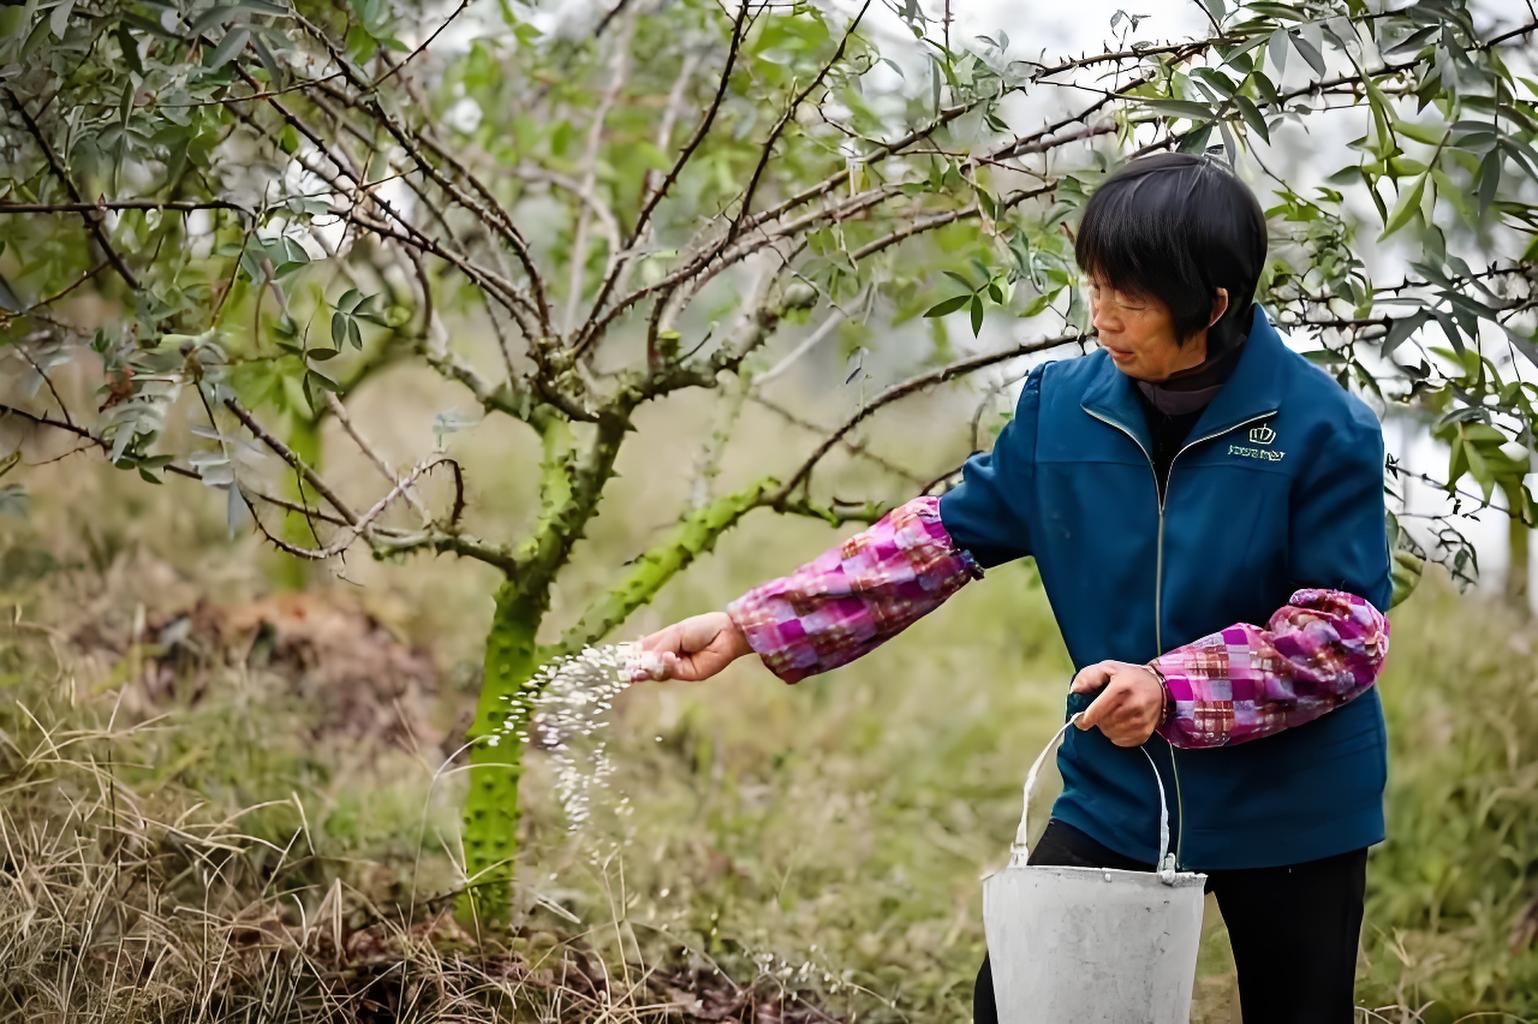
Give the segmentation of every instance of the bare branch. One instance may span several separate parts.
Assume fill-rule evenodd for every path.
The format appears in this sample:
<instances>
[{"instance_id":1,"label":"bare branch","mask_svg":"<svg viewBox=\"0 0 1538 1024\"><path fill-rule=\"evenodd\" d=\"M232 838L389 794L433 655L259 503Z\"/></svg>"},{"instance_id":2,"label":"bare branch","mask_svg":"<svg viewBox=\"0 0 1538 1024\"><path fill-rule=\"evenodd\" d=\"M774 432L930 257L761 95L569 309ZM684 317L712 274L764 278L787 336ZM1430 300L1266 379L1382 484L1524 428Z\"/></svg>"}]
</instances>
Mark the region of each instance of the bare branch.
<instances>
[{"instance_id":1,"label":"bare branch","mask_svg":"<svg viewBox=\"0 0 1538 1024\"><path fill-rule=\"evenodd\" d=\"M400 486L402 482L392 467L362 435L348 413L345 406L337 395L327 391L327 403L332 413L365 456L392 485ZM421 516L424 526L431 524L432 516L412 487L406 485L401 492L407 503Z\"/></svg>"},{"instance_id":2,"label":"bare branch","mask_svg":"<svg viewBox=\"0 0 1538 1024\"><path fill-rule=\"evenodd\" d=\"M37 426L47 427L82 438L88 443L81 447L93 447L109 455L112 447L110 442L86 429L72 423L58 420L0 402L0 422L11 416L25 420ZM242 491L276 508L298 514L310 516L336 526L347 526L346 522L335 515L294 502L288 499L269 495L243 485ZM163 467L163 472L202 482L202 474L196 469L171 463Z\"/></svg>"},{"instance_id":3,"label":"bare branch","mask_svg":"<svg viewBox=\"0 0 1538 1024\"><path fill-rule=\"evenodd\" d=\"M588 244L589 213L593 206L602 206L593 194L597 178L597 167L606 119L623 88L629 73L630 45L635 33L637 18L631 17L625 20L625 28L616 42L611 62L610 82L601 97L590 126L582 159L582 178L574 191L585 200L579 208L571 250L568 291L563 323L565 331L574 331L580 304ZM612 215L607 216L611 226L608 262L604 276L606 280L622 246Z\"/></svg>"},{"instance_id":4,"label":"bare branch","mask_svg":"<svg viewBox=\"0 0 1538 1024\"><path fill-rule=\"evenodd\" d=\"M227 397L223 403L246 427L249 431L297 472L307 484L325 499L349 525L355 526L359 524L359 518L339 496L295 453L285 444L265 429L248 409L234 397Z\"/></svg>"},{"instance_id":5,"label":"bare branch","mask_svg":"<svg viewBox=\"0 0 1538 1024\"><path fill-rule=\"evenodd\" d=\"M934 385L964 376L1000 362L1073 344L1082 344L1086 336L1071 334L1021 344L1013 348L958 360L890 387L862 406L839 427L827 436L772 498L771 503L777 508L801 484L806 481L819 461L852 429L884 406Z\"/></svg>"},{"instance_id":6,"label":"bare branch","mask_svg":"<svg viewBox=\"0 0 1538 1024\"><path fill-rule=\"evenodd\" d=\"M923 480L905 468L872 451L862 442L844 437L839 440L839 445L851 455L866 460L897 477L915 485L923 484ZM781 405L758 394L749 394L748 401L773 413L787 423L821 438L830 432L829 428L810 421Z\"/></svg>"},{"instance_id":7,"label":"bare branch","mask_svg":"<svg viewBox=\"0 0 1538 1024\"><path fill-rule=\"evenodd\" d=\"M835 306L823 322L789 353L781 359L770 369L754 378L755 389L760 391L771 382L781 376L796 362L808 353L835 330L848 315L843 308ZM855 304L863 305L874 297L874 286L868 284L861 292Z\"/></svg>"},{"instance_id":8,"label":"bare branch","mask_svg":"<svg viewBox=\"0 0 1538 1024\"><path fill-rule=\"evenodd\" d=\"M789 122L794 118L802 102L821 85L825 77L843 56L849 40L860 24L869 8L871 0L866 0L848 26L834 53L805 88L794 97L770 132L761 149L759 158L742 197L738 212L732 221L721 244L730 245L739 234L744 220L750 212L752 201L759 183L781 133Z\"/></svg>"},{"instance_id":9,"label":"bare branch","mask_svg":"<svg viewBox=\"0 0 1538 1024\"><path fill-rule=\"evenodd\" d=\"M187 201L125 200L109 201L104 199L94 203L81 201L66 203L20 203L6 202L0 203L0 214L72 212L81 213L110 210L136 210L185 211L216 209L232 210L249 217L256 216L253 212L233 202L222 200Z\"/></svg>"},{"instance_id":10,"label":"bare branch","mask_svg":"<svg viewBox=\"0 0 1538 1024\"><path fill-rule=\"evenodd\" d=\"M306 559L321 560L339 555L359 539L369 540L371 524L385 512L393 501L407 491L417 479L440 464L455 464L447 455L435 454L417 464L406 477L399 479L393 487L361 516L342 528L338 538L320 548L305 548L276 538L263 526L253 504L246 501L263 536L287 553Z\"/></svg>"},{"instance_id":11,"label":"bare branch","mask_svg":"<svg viewBox=\"0 0 1538 1024\"><path fill-rule=\"evenodd\" d=\"M490 196L489 190L476 189L491 206L478 202L451 181L422 155L425 147L468 180L474 180L465 168L432 139L412 133L382 106L365 81L355 74L344 54L338 51L324 31L300 14L294 12L293 17L324 47L347 79L361 94L353 98L337 90L326 90L332 95L370 114L409 154L420 171L457 203L494 228L508 241L530 281L536 314L546 335L553 334L550 312L542 278L535 263L529 246L505 209Z\"/></svg>"},{"instance_id":12,"label":"bare branch","mask_svg":"<svg viewBox=\"0 0 1538 1024\"><path fill-rule=\"evenodd\" d=\"M100 218L86 211L90 209L67 170L25 105L8 86L5 94L22 117L28 130L44 155L55 176L62 182L76 204L83 205L82 216L88 230L98 243L118 274L136 292L141 287L137 278L128 267L111 243L102 227Z\"/></svg>"},{"instance_id":13,"label":"bare branch","mask_svg":"<svg viewBox=\"0 0 1538 1024\"><path fill-rule=\"evenodd\" d=\"M662 181L644 202L625 248L601 285L592 306L593 313L572 341L572 350L579 357L597 336L596 322L601 324L596 315L607 299L619 272L631 258L637 241L646 227L653 213L709 131L722 103L738 54L750 6L750 0L742 0L733 28L724 65L712 100L701 120Z\"/></svg>"}]
</instances>

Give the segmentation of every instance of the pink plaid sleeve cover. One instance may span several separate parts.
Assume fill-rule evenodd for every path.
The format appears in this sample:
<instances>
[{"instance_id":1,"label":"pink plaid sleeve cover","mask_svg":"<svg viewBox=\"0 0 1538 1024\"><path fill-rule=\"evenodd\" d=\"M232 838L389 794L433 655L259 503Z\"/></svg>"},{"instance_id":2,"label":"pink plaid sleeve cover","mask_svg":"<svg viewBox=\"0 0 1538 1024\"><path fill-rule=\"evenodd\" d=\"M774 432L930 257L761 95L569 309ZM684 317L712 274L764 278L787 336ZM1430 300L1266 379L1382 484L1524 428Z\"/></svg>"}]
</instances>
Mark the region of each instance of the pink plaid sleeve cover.
<instances>
[{"instance_id":1,"label":"pink plaid sleeve cover","mask_svg":"<svg viewBox=\"0 0 1538 1024\"><path fill-rule=\"evenodd\" d=\"M1375 682L1389 645L1389 622L1368 600L1344 591L1313 588L1294 591L1287 605L1273 613L1266 629L1249 624L1236 624L1165 653L1150 663L1163 679L1172 709L1158 732L1173 745L1185 748L1210 747L1242 743L1304 724L1357 697Z\"/></svg>"},{"instance_id":2,"label":"pink plaid sleeve cover","mask_svg":"<svg viewBox=\"0 0 1538 1024\"><path fill-rule=\"evenodd\" d=\"M1356 697L1375 681L1388 648L1388 621L1367 600L1341 590L1300 589L1272 616L1266 628L1240 623L1172 650L1149 663L1162 677L1172 709L1157 731L1176 747L1208 747L1245 742L1305 723ZM938 497L912 498L865 529L783 577L760 584L727 605L726 610L768 669L787 684L832 669L866 654L938 606L970 580L984 575L969 553L956 546L940 521Z\"/></svg>"},{"instance_id":3,"label":"pink plaid sleeve cover","mask_svg":"<svg viewBox=\"0 0 1538 1024\"><path fill-rule=\"evenodd\" d=\"M984 576L969 553L956 547L940 522L938 497L922 496L894 508L875 523L787 575L756 586L727 605L726 612L742 628L751 647L775 676L788 683L840 666L872 650L938 606L971 579Z\"/></svg>"}]
</instances>

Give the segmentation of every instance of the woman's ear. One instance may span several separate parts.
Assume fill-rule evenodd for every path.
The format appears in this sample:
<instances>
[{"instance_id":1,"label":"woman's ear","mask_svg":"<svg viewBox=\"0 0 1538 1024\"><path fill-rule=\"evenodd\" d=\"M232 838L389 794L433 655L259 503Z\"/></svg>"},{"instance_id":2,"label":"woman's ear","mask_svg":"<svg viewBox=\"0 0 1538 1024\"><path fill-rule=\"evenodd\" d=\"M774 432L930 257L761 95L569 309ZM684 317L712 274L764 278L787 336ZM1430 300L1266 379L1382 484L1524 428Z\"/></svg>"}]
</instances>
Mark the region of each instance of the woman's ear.
<instances>
[{"instance_id":1,"label":"woman's ear","mask_svg":"<svg viewBox=\"0 0 1538 1024\"><path fill-rule=\"evenodd\" d=\"M1227 312L1229 305L1229 294L1226 288L1218 287L1216 291L1216 296L1213 301L1211 314L1208 326L1209 328L1219 320Z\"/></svg>"}]
</instances>

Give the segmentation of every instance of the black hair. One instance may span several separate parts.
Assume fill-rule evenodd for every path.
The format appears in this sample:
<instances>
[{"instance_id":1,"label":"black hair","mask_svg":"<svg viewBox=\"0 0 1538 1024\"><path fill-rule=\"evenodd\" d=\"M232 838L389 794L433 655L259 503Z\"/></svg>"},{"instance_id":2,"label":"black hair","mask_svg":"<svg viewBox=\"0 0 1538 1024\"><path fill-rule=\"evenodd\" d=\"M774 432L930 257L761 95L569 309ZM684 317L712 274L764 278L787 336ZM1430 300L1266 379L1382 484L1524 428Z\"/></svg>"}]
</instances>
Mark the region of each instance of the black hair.
<instances>
[{"instance_id":1,"label":"black hair","mask_svg":"<svg viewBox=\"0 0 1538 1024\"><path fill-rule=\"evenodd\" d=\"M1168 306L1181 345L1206 327L1217 287L1227 288L1230 306L1209 332L1209 353L1239 344L1249 331L1255 289L1266 258L1267 231L1264 213L1254 193L1228 169L1209 157L1183 153L1160 153L1129 160L1110 175L1093 193L1085 206L1075 244L1075 257L1082 271L1096 275L1104 284L1130 295L1156 298Z\"/></svg>"}]
</instances>

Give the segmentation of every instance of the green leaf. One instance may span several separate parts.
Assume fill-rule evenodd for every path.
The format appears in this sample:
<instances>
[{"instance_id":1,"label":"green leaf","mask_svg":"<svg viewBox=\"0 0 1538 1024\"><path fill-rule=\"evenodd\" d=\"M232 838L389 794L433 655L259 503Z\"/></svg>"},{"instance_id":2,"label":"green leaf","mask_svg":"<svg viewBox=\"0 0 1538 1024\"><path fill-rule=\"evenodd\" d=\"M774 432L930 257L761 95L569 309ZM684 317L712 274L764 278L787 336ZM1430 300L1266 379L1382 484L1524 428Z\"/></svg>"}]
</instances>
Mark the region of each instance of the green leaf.
<instances>
[{"instance_id":1,"label":"green leaf","mask_svg":"<svg viewBox=\"0 0 1538 1024\"><path fill-rule=\"evenodd\" d=\"M237 533L250 524L250 511L247 506L238 484L232 480L228 486L226 513L229 539L233 540Z\"/></svg>"},{"instance_id":2,"label":"green leaf","mask_svg":"<svg viewBox=\"0 0 1538 1024\"><path fill-rule=\"evenodd\" d=\"M1192 72L1193 76L1210 86L1215 90L1225 99L1233 98L1236 92L1236 88L1233 82L1215 68L1203 67L1196 69Z\"/></svg>"},{"instance_id":3,"label":"green leaf","mask_svg":"<svg viewBox=\"0 0 1538 1024\"><path fill-rule=\"evenodd\" d=\"M1499 148L1492 148L1485 156L1479 166L1477 174L1479 211L1480 219L1483 220L1495 196L1501 175L1502 163Z\"/></svg>"},{"instance_id":4,"label":"green leaf","mask_svg":"<svg viewBox=\"0 0 1538 1024\"><path fill-rule=\"evenodd\" d=\"M1288 52L1287 39L1287 30L1279 28L1271 36L1267 44L1267 51L1270 60L1275 69L1278 80L1280 80L1284 71Z\"/></svg>"},{"instance_id":5,"label":"green leaf","mask_svg":"<svg viewBox=\"0 0 1538 1024\"><path fill-rule=\"evenodd\" d=\"M323 361L336 357L339 353L339 349L319 347L320 348L311 348L308 352L309 357L316 360Z\"/></svg>"},{"instance_id":6,"label":"green leaf","mask_svg":"<svg viewBox=\"0 0 1538 1024\"><path fill-rule=\"evenodd\" d=\"M1450 442L1450 453L1447 485L1450 489L1469 469L1466 448L1460 435L1455 435Z\"/></svg>"},{"instance_id":7,"label":"green leaf","mask_svg":"<svg viewBox=\"0 0 1538 1024\"><path fill-rule=\"evenodd\" d=\"M221 25L233 18L237 12L235 8L224 6L215 6L197 17L192 23L190 30L191 34L196 37L216 26Z\"/></svg>"},{"instance_id":8,"label":"green leaf","mask_svg":"<svg viewBox=\"0 0 1538 1024\"><path fill-rule=\"evenodd\" d=\"M1314 43L1304 37L1302 33L1289 33L1293 46L1311 66L1318 75L1324 76L1327 70L1327 66L1320 51Z\"/></svg>"},{"instance_id":9,"label":"green leaf","mask_svg":"<svg viewBox=\"0 0 1538 1024\"><path fill-rule=\"evenodd\" d=\"M48 20L50 28L56 38L63 39L67 29L68 21L73 9L75 0L64 0L52 11Z\"/></svg>"},{"instance_id":10,"label":"green leaf","mask_svg":"<svg viewBox=\"0 0 1538 1024\"><path fill-rule=\"evenodd\" d=\"M927 318L945 316L965 306L974 297L969 293L957 295L937 303L922 315Z\"/></svg>"},{"instance_id":11,"label":"green leaf","mask_svg":"<svg viewBox=\"0 0 1538 1024\"><path fill-rule=\"evenodd\" d=\"M1406 136L1419 143L1435 146L1440 145L1445 135L1445 125L1425 125L1403 120L1396 120L1393 125L1396 133Z\"/></svg>"},{"instance_id":12,"label":"green leaf","mask_svg":"<svg viewBox=\"0 0 1538 1024\"><path fill-rule=\"evenodd\" d=\"M1047 308L1059 292L1050 292L1041 294L1032 299L1021 311L1020 316L1028 317L1037 315Z\"/></svg>"},{"instance_id":13,"label":"green leaf","mask_svg":"<svg viewBox=\"0 0 1538 1024\"><path fill-rule=\"evenodd\" d=\"M1525 336L1518 333L1510 327L1503 325L1503 329L1510 340L1533 364L1538 365L1538 336Z\"/></svg>"},{"instance_id":14,"label":"green leaf","mask_svg":"<svg viewBox=\"0 0 1538 1024\"><path fill-rule=\"evenodd\" d=\"M316 385L339 395L343 393L341 385L334 380L315 370L307 370L306 379Z\"/></svg>"},{"instance_id":15,"label":"green leaf","mask_svg":"<svg viewBox=\"0 0 1538 1024\"><path fill-rule=\"evenodd\" d=\"M268 76L270 83L275 86L281 84L282 76L282 69L261 33L257 32L252 34L251 43ZM285 124L285 129L292 127Z\"/></svg>"},{"instance_id":16,"label":"green leaf","mask_svg":"<svg viewBox=\"0 0 1538 1024\"><path fill-rule=\"evenodd\" d=\"M1381 241L1403 227L1418 212L1428 176L1424 174L1416 180L1414 187L1407 192L1402 193L1378 240Z\"/></svg>"},{"instance_id":17,"label":"green leaf","mask_svg":"<svg viewBox=\"0 0 1538 1024\"><path fill-rule=\"evenodd\" d=\"M339 349L347 342L347 325L349 318L347 314L338 311L333 313L330 322L330 333L333 345Z\"/></svg>"},{"instance_id":18,"label":"green leaf","mask_svg":"<svg viewBox=\"0 0 1538 1024\"><path fill-rule=\"evenodd\" d=\"M984 309L980 295L974 295L971 300L970 315L971 327L975 338L980 331L984 316Z\"/></svg>"},{"instance_id":19,"label":"green leaf","mask_svg":"<svg viewBox=\"0 0 1538 1024\"><path fill-rule=\"evenodd\" d=\"M1209 121L1213 119L1214 113L1211 107L1205 104L1180 100L1136 98L1138 102L1147 107L1170 116L1186 118L1195 121Z\"/></svg>"},{"instance_id":20,"label":"green leaf","mask_svg":"<svg viewBox=\"0 0 1538 1024\"><path fill-rule=\"evenodd\" d=\"M120 50L129 69L137 75L143 75L144 70L136 42L126 22L121 20L115 29L115 33Z\"/></svg>"},{"instance_id":21,"label":"green leaf","mask_svg":"<svg viewBox=\"0 0 1538 1024\"><path fill-rule=\"evenodd\" d=\"M1411 336L1426 320L1427 314L1422 311L1409 316L1396 319L1392 321L1385 336L1382 348L1382 354L1386 359Z\"/></svg>"},{"instance_id":22,"label":"green leaf","mask_svg":"<svg viewBox=\"0 0 1538 1024\"><path fill-rule=\"evenodd\" d=\"M1442 29L1440 24L1423 27L1383 51L1386 55L1400 55L1419 50L1433 38Z\"/></svg>"},{"instance_id":23,"label":"green leaf","mask_svg":"<svg viewBox=\"0 0 1538 1024\"><path fill-rule=\"evenodd\" d=\"M249 29L241 27L233 30L224 37L209 57L208 68L217 69L230 60L243 50L250 37Z\"/></svg>"},{"instance_id":24,"label":"green leaf","mask_svg":"<svg viewBox=\"0 0 1538 1024\"><path fill-rule=\"evenodd\" d=\"M1250 128L1269 144L1269 131L1264 118L1258 108L1249 98L1239 94L1234 98L1241 115Z\"/></svg>"},{"instance_id":25,"label":"green leaf","mask_svg":"<svg viewBox=\"0 0 1538 1024\"><path fill-rule=\"evenodd\" d=\"M20 51L20 55L23 62L32 57L48 38L50 32L49 19L40 19L32 29L23 43Z\"/></svg>"}]
</instances>

